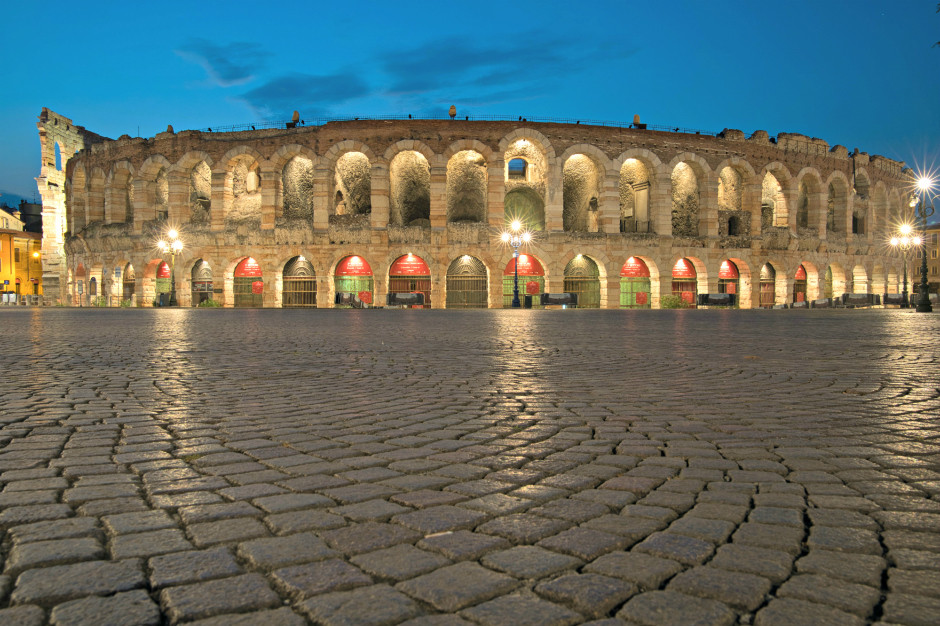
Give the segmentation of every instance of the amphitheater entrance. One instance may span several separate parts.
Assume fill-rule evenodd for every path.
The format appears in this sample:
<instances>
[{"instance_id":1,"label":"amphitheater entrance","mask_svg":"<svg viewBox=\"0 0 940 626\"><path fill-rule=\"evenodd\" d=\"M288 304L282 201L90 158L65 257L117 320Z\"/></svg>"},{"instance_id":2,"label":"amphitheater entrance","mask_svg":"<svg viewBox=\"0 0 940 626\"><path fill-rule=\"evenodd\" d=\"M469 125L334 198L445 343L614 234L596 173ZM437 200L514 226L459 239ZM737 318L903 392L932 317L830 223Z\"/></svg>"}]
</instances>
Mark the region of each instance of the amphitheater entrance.
<instances>
[{"instance_id":1,"label":"amphitheater entrance","mask_svg":"<svg viewBox=\"0 0 940 626\"><path fill-rule=\"evenodd\" d=\"M793 303L807 301L807 273L805 267L801 264L796 272L793 287Z\"/></svg>"},{"instance_id":2,"label":"amphitheater entrance","mask_svg":"<svg viewBox=\"0 0 940 626\"><path fill-rule=\"evenodd\" d=\"M737 297L740 292L740 280L738 268L735 263L729 260L724 260L721 264L719 270L719 281L718 285L719 293L731 294L736 296L735 302L735 306L740 306Z\"/></svg>"},{"instance_id":3,"label":"amphitheater entrance","mask_svg":"<svg viewBox=\"0 0 940 626\"><path fill-rule=\"evenodd\" d=\"M134 306L135 302L136 279L135 272L133 265L129 263L124 267L122 275L122 303L127 302L130 306Z\"/></svg>"},{"instance_id":4,"label":"amphitheater entrance","mask_svg":"<svg viewBox=\"0 0 940 626\"><path fill-rule=\"evenodd\" d=\"M155 304L163 305L168 305L171 291L172 274L169 266L166 262L161 261L157 269L155 277L154 298Z\"/></svg>"},{"instance_id":5,"label":"amphitheater entrance","mask_svg":"<svg viewBox=\"0 0 940 626\"><path fill-rule=\"evenodd\" d=\"M651 308L651 284L649 268L643 260L635 257L629 257L621 268L620 277L620 308Z\"/></svg>"},{"instance_id":6,"label":"amphitheater entrance","mask_svg":"<svg viewBox=\"0 0 940 626\"><path fill-rule=\"evenodd\" d=\"M672 275L672 294L680 299L683 304L687 307L695 308L697 301L697 273L692 263L687 259L683 258L678 260L673 268Z\"/></svg>"},{"instance_id":7,"label":"amphitheater entrance","mask_svg":"<svg viewBox=\"0 0 940 626\"><path fill-rule=\"evenodd\" d=\"M544 291L544 269L537 259L530 255L520 254L518 258L511 259L504 270L503 283L503 300L502 307L511 309L514 293L516 265L518 260L518 277L520 300L525 296L531 296L532 308L541 308L540 296Z\"/></svg>"},{"instance_id":8,"label":"amphitheater entrance","mask_svg":"<svg viewBox=\"0 0 940 626\"><path fill-rule=\"evenodd\" d=\"M429 267L422 258L409 253L398 258L391 266L389 272L389 286L388 291L390 295L396 293L420 293L424 295L424 306L415 308L431 308L431 280Z\"/></svg>"},{"instance_id":9,"label":"amphitheater entrance","mask_svg":"<svg viewBox=\"0 0 940 626\"><path fill-rule=\"evenodd\" d=\"M447 269L446 284L446 308L488 308L488 291L487 270L482 261L469 255L464 255L453 260Z\"/></svg>"},{"instance_id":10,"label":"amphitheater entrance","mask_svg":"<svg viewBox=\"0 0 940 626\"><path fill-rule=\"evenodd\" d=\"M374 280L371 268L367 261L360 256L352 255L342 259L337 266L334 275L334 285L337 298L337 307L342 308L360 308L372 306L374 295Z\"/></svg>"},{"instance_id":11,"label":"amphitheater entrance","mask_svg":"<svg viewBox=\"0 0 940 626\"><path fill-rule=\"evenodd\" d=\"M304 256L300 255L289 260L285 266L282 281L282 307L287 308L315 308L317 304L316 299L317 293L316 274L312 265Z\"/></svg>"},{"instance_id":12,"label":"amphitheater entrance","mask_svg":"<svg viewBox=\"0 0 940 626\"><path fill-rule=\"evenodd\" d=\"M545 216L544 203L536 191L527 187L519 187L506 194L504 201L504 212L507 224L517 220L522 224L522 228L527 231L544 231Z\"/></svg>"},{"instance_id":13,"label":"amphitheater entrance","mask_svg":"<svg viewBox=\"0 0 940 626\"><path fill-rule=\"evenodd\" d=\"M827 267L825 275L824 281L823 298L833 298L833 273L831 267Z\"/></svg>"},{"instance_id":14,"label":"amphitheater entrance","mask_svg":"<svg viewBox=\"0 0 940 626\"><path fill-rule=\"evenodd\" d=\"M191 284L192 306L199 306L201 303L212 299L213 293L213 277L211 267L206 261L199 259L194 265L191 274Z\"/></svg>"},{"instance_id":15,"label":"amphitheater entrance","mask_svg":"<svg viewBox=\"0 0 940 626\"><path fill-rule=\"evenodd\" d=\"M583 255L579 254L566 265L564 272L564 292L577 294L577 308L600 308L600 287L599 268L593 260Z\"/></svg>"},{"instance_id":16,"label":"amphitheater entrance","mask_svg":"<svg viewBox=\"0 0 940 626\"><path fill-rule=\"evenodd\" d=\"M759 282L760 294L759 306L763 308L772 308L775 303L776 271L770 263L765 263L761 269Z\"/></svg>"},{"instance_id":17,"label":"amphitheater entrance","mask_svg":"<svg viewBox=\"0 0 940 626\"><path fill-rule=\"evenodd\" d=\"M263 291L264 287L262 271L257 261L250 256L240 262L235 268L233 284L234 306L238 308L263 307Z\"/></svg>"}]
</instances>

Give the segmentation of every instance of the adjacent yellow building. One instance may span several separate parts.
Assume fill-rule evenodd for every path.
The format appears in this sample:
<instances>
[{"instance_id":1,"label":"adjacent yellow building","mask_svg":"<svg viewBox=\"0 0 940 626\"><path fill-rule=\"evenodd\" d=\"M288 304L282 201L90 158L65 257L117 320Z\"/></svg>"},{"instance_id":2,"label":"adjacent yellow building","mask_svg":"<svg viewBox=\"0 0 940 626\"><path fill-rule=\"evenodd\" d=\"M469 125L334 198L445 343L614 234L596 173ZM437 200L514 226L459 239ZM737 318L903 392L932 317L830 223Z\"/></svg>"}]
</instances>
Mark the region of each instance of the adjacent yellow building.
<instances>
[{"instance_id":1,"label":"adjacent yellow building","mask_svg":"<svg viewBox=\"0 0 940 626\"><path fill-rule=\"evenodd\" d=\"M42 292L41 234L23 231L23 224L16 212L12 214L0 209L0 304L19 304L23 303L38 304L38 298L25 298L25 296L40 296Z\"/></svg>"}]
</instances>

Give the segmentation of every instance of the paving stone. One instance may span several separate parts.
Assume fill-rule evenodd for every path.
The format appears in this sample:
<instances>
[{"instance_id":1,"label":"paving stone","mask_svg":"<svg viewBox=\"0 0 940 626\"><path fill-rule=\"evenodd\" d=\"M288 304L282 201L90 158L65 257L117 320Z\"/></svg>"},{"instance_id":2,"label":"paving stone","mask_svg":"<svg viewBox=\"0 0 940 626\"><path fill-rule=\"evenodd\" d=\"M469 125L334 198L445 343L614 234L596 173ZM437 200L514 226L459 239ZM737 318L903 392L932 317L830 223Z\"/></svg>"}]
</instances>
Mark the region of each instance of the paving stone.
<instances>
[{"instance_id":1,"label":"paving stone","mask_svg":"<svg viewBox=\"0 0 940 626\"><path fill-rule=\"evenodd\" d=\"M876 531L880 530L880 525L873 519L869 516L853 511L841 509L818 509L814 508L807 511L811 522L814 526L825 526L849 528L862 528Z\"/></svg>"},{"instance_id":2,"label":"paving stone","mask_svg":"<svg viewBox=\"0 0 940 626\"><path fill-rule=\"evenodd\" d=\"M367 587L318 595L302 603L300 607L312 620L325 626L336 626L350 624L360 624L364 626L383 626L395 624L420 614L421 610L417 603L404 594L386 585L372 585Z\"/></svg>"},{"instance_id":3,"label":"paving stone","mask_svg":"<svg viewBox=\"0 0 940 626\"><path fill-rule=\"evenodd\" d=\"M130 624L141 626L159 626L162 622L159 608L144 590L135 590L115 594L107 598L89 597L60 604L51 611L50 623L56 626L122 626Z\"/></svg>"},{"instance_id":4,"label":"paving stone","mask_svg":"<svg viewBox=\"0 0 940 626\"><path fill-rule=\"evenodd\" d=\"M406 543L389 548L351 557L350 561L364 571L379 578L398 581L424 574L440 567L451 564L450 560L441 555L416 548Z\"/></svg>"},{"instance_id":5,"label":"paving stone","mask_svg":"<svg viewBox=\"0 0 940 626\"><path fill-rule=\"evenodd\" d=\"M883 552L877 533L864 529L854 528L814 527L810 529L807 545L812 549L820 549L833 551L861 553L879 555Z\"/></svg>"},{"instance_id":6,"label":"paving stone","mask_svg":"<svg viewBox=\"0 0 940 626\"><path fill-rule=\"evenodd\" d=\"M530 513L544 517L562 519L574 523L580 523L605 514L609 513L609 508L602 504L569 499L562 499L549 502L531 509Z\"/></svg>"},{"instance_id":7,"label":"paving stone","mask_svg":"<svg viewBox=\"0 0 940 626\"><path fill-rule=\"evenodd\" d=\"M40 604L55 604L85 596L110 594L142 587L146 584L139 560L130 559L122 561L92 561L27 570L20 575L11 596L13 602L19 604L35 603Z\"/></svg>"},{"instance_id":8,"label":"paving stone","mask_svg":"<svg viewBox=\"0 0 940 626\"><path fill-rule=\"evenodd\" d=\"M533 543L562 531L570 527L571 523L564 520L548 518L530 514L510 514L493 519L478 526L476 530L483 533L501 536L517 544L528 543Z\"/></svg>"},{"instance_id":9,"label":"paving stone","mask_svg":"<svg viewBox=\"0 0 940 626\"><path fill-rule=\"evenodd\" d=\"M273 513L303 509L333 506L335 503L327 497L316 494L293 493L289 494L274 495L256 498L252 500L252 504L266 512Z\"/></svg>"},{"instance_id":10,"label":"paving stone","mask_svg":"<svg viewBox=\"0 0 940 626\"><path fill-rule=\"evenodd\" d=\"M659 588L663 583L684 568L675 560L656 557L636 552L613 552L600 557L584 567L583 571L619 578L634 583L642 590L654 590Z\"/></svg>"},{"instance_id":11,"label":"paving stone","mask_svg":"<svg viewBox=\"0 0 940 626\"><path fill-rule=\"evenodd\" d=\"M908 531L904 530L893 530L891 531L882 531L881 537L884 544L891 550L903 548L917 550L924 550L936 552L940 552L940 534Z\"/></svg>"},{"instance_id":12,"label":"paving stone","mask_svg":"<svg viewBox=\"0 0 940 626\"><path fill-rule=\"evenodd\" d=\"M940 612L940 598L889 592L883 607L883 620L887 623L893 623L917 626L929 626L937 624L937 616Z\"/></svg>"},{"instance_id":13,"label":"paving stone","mask_svg":"<svg viewBox=\"0 0 940 626\"><path fill-rule=\"evenodd\" d=\"M105 550L96 537L79 537L74 538L32 542L14 546L10 553L6 564L5 573L11 576L15 576L28 569L101 559L105 557Z\"/></svg>"},{"instance_id":14,"label":"paving stone","mask_svg":"<svg viewBox=\"0 0 940 626\"><path fill-rule=\"evenodd\" d=\"M581 559L561 554L535 546L518 546L509 549L488 554L481 559L481 563L488 568L504 572L518 578L530 579L543 578L557 573L567 569L573 569L584 563Z\"/></svg>"},{"instance_id":15,"label":"paving stone","mask_svg":"<svg viewBox=\"0 0 940 626\"><path fill-rule=\"evenodd\" d=\"M329 559L295 566L287 567L275 570L272 575L276 585L285 593L298 600L304 599L318 594L349 589L354 587L372 584L372 579L356 567L339 559Z\"/></svg>"},{"instance_id":16,"label":"paving stone","mask_svg":"<svg viewBox=\"0 0 940 626\"><path fill-rule=\"evenodd\" d=\"M635 551L647 553L653 556L673 559L685 565L697 565L702 563L711 556L715 548L711 543L695 538L664 532L659 532L652 535L634 547Z\"/></svg>"},{"instance_id":17,"label":"paving stone","mask_svg":"<svg viewBox=\"0 0 940 626\"><path fill-rule=\"evenodd\" d=\"M556 535L539 541L537 545L553 550L571 555L586 561L591 560L605 553L626 547L630 542L622 536L603 532L595 529L578 527L563 531Z\"/></svg>"},{"instance_id":18,"label":"paving stone","mask_svg":"<svg viewBox=\"0 0 940 626\"><path fill-rule=\"evenodd\" d=\"M817 575L799 575L790 579L779 588L776 593L778 597L784 598L789 597L831 606L863 618L869 615L871 611L880 599L880 590L876 588Z\"/></svg>"},{"instance_id":19,"label":"paving stone","mask_svg":"<svg viewBox=\"0 0 940 626\"><path fill-rule=\"evenodd\" d=\"M133 557L148 557L173 552L192 550L193 546L185 537L180 529L173 528L133 534L120 535L111 539L110 546L112 558L119 559Z\"/></svg>"},{"instance_id":20,"label":"paving stone","mask_svg":"<svg viewBox=\"0 0 940 626\"><path fill-rule=\"evenodd\" d=\"M397 584L395 588L413 597L429 604L439 610L453 612L509 592L517 586L518 582L511 577L494 572L474 563L464 562L441 568L433 572Z\"/></svg>"},{"instance_id":21,"label":"paving stone","mask_svg":"<svg viewBox=\"0 0 940 626\"><path fill-rule=\"evenodd\" d=\"M386 524L371 522L366 522L321 532L320 536L333 548L349 555L354 555L381 549L404 543L413 543L422 537L420 533L396 524Z\"/></svg>"},{"instance_id":22,"label":"paving stone","mask_svg":"<svg viewBox=\"0 0 940 626\"><path fill-rule=\"evenodd\" d=\"M7 508L0 513L0 527L5 527L42 521L59 519L71 517L73 513L72 508L67 504L41 504L37 505L15 506Z\"/></svg>"},{"instance_id":23,"label":"paving stone","mask_svg":"<svg viewBox=\"0 0 940 626\"><path fill-rule=\"evenodd\" d=\"M771 580L746 573L730 571L713 567L700 566L680 573L670 581L667 589L698 597L713 599L739 610L752 611L763 604L765 595L771 590Z\"/></svg>"},{"instance_id":24,"label":"paving stone","mask_svg":"<svg viewBox=\"0 0 940 626\"><path fill-rule=\"evenodd\" d=\"M476 560L489 552L509 547L509 542L502 538L462 530L454 532L446 532L428 536L418 542L417 547L439 552L449 559L456 561L469 560Z\"/></svg>"},{"instance_id":25,"label":"paving stone","mask_svg":"<svg viewBox=\"0 0 940 626\"><path fill-rule=\"evenodd\" d=\"M102 538L103 534L99 526L98 520L91 518L78 517L59 520L38 522L13 526L7 532L12 541L17 544L58 539L65 539L81 537L91 537Z\"/></svg>"},{"instance_id":26,"label":"paving stone","mask_svg":"<svg viewBox=\"0 0 940 626\"><path fill-rule=\"evenodd\" d=\"M4 609L0 609L0 623L11 626L43 626L46 622L45 613L42 608L32 605L23 605Z\"/></svg>"},{"instance_id":27,"label":"paving stone","mask_svg":"<svg viewBox=\"0 0 940 626\"><path fill-rule=\"evenodd\" d=\"M809 554L796 561L796 568L799 573L817 574L828 577L880 588L883 573L887 564L881 556L861 554L853 554L820 550L811 550Z\"/></svg>"},{"instance_id":28,"label":"paving stone","mask_svg":"<svg viewBox=\"0 0 940 626\"><path fill-rule=\"evenodd\" d=\"M263 519L265 523L276 534L287 534L315 530L328 530L342 527L347 524L346 520L341 516L317 510L302 509L302 510L270 515Z\"/></svg>"},{"instance_id":29,"label":"paving stone","mask_svg":"<svg viewBox=\"0 0 940 626\"><path fill-rule=\"evenodd\" d=\"M224 614L187 623L188 626L255 626L259 624L266 626L304 626L308 623L304 618L294 612L289 608L283 607L275 610L257 610L249 613L235 614Z\"/></svg>"},{"instance_id":30,"label":"paving stone","mask_svg":"<svg viewBox=\"0 0 940 626\"><path fill-rule=\"evenodd\" d=\"M227 548L218 547L206 550L182 552L159 556L149 559L148 564L151 586L156 589L173 585L198 582L219 578L225 578L239 574L243 571Z\"/></svg>"},{"instance_id":31,"label":"paving stone","mask_svg":"<svg viewBox=\"0 0 940 626\"><path fill-rule=\"evenodd\" d=\"M890 564L901 569L922 570L940 570L940 563L935 552L930 551L906 549L891 549L887 556Z\"/></svg>"},{"instance_id":32,"label":"paving stone","mask_svg":"<svg viewBox=\"0 0 940 626\"><path fill-rule=\"evenodd\" d=\"M765 607L757 612L754 621L755 626L861 626L867 622L856 616L828 606L805 601L786 598L775 598Z\"/></svg>"},{"instance_id":33,"label":"paving stone","mask_svg":"<svg viewBox=\"0 0 940 626\"><path fill-rule=\"evenodd\" d=\"M252 518L236 518L190 525L187 530L194 544L200 548L228 542L243 541L260 537L268 536L268 532L261 522Z\"/></svg>"},{"instance_id":34,"label":"paving stone","mask_svg":"<svg viewBox=\"0 0 940 626\"><path fill-rule=\"evenodd\" d=\"M940 598L940 572L911 571L895 569L890 569L888 573L888 589L895 593L900 594Z\"/></svg>"},{"instance_id":35,"label":"paving stone","mask_svg":"<svg viewBox=\"0 0 940 626\"><path fill-rule=\"evenodd\" d=\"M364 501L363 502L336 507L330 509L334 514L341 515L354 521L386 521L397 515L405 514L414 510L382 499Z\"/></svg>"},{"instance_id":36,"label":"paving stone","mask_svg":"<svg viewBox=\"0 0 940 626\"><path fill-rule=\"evenodd\" d=\"M671 591L652 591L632 597L616 615L626 621L648 626L696 624L709 624L719 626L735 624L736 614L725 605L717 601L697 598Z\"/></svg>"},{"instance_id":37,"label":"paving stone","mask_svg":"<svg viewBox=\"0 0 940 626\"><path fill-rule=\"evenodd\" d=\"M727 539L735 528L733 523L722 520L714 520L691 516L687 516L674 521L668 528L668 532L684 535L704 540L714 544L721 544Z\"/></svg>"},{"instance_id":38,"label":"paving stone","mask_svg":"<svg viewBox=\"0 0 940 626\"><path fill-rule=\"evenodd\" d=\"M246 561L253 567L264 569L269 569L337 557L339 553L329 548L319 537L312 533L299 533L283 537L270 537L249 541L239 544L237 552L239 556Z\"/></svg>"},{"instance_id":39,"label":"paving stone","mask_svg":"<svg viewBox=\"0 0 940 626\"><path fill-rule=\"evenodd\" d=\"M142 532L173 528L177 528L177 523L163 510L147 510L149 511L131 512L106 516L102 518L105 527L110 533L115 534L137 533Z\"/></svg>"},{"instance_id":40,"label":"paving stone","mask_svg":"<svg viewBox=\"0 0 940 626\"><path fill-rule=\"evenodd\" d=\"M488 601L464 610L461 614L476 623L486 626L499 626L505 624L511 624L521 626L565 626L571 624L581 623L583 616L563 606L542 600L530 595L507 595Z\"/></svg>"},{"instance_id":41,"label":"paving stone","mask_svg":"<svg viewBox=\"0 0 940 626\"><path fill-rule=\"evenodd\" d=\"M594 618L606 616L610 611L638 592L638 588L631 583L618 579L591 573L584 574L569 574L550 581L539 583L535 588L536 593L548 599L570 606L581 613Z\"/></svg>"},{"instance_id":42,"label":"paving stone","mask_svg":"<svg viewBox=\"0 0 940 626\"><path fill-rule=\"evenodd\" d=\"M231 502L227 503L210 504L180 507L178 513L183 522L187 525L218 520L249 517L261 517L264 513L259 509L246 502Z\"/></svg>"},{"instance_id":43,"label":"paving stone","mask_svg":"<svg viewBox=\"0 0 940 626\"><path fill-rule=\"evenodd\" d=\"M731 571L742 572L756 575L769 580L775 584L780 584L790 576L792 572L794 556L786 552L777 551L743 545L727 544L719 547L717 553L709 563L710 566Z\"/></svg>"},{"instance_id":44,"label":"paving stone","mask_svg":"<svg viewBox=\"0 0 940 626\"><path fill-rule=\"evenodd\" d=\"M282 601L261 575L252 573L233 577L188 585L166 588L160 592L160 603L163 610L174 623L226 613L233 613L279 607Z\"/></svg>"},{"instance_id":45,"label":"paving stone","mask_svg":"<svg viewBox=\"0 0 940 626\"><path fill-rule=\"evenodd\" d=\"M740 544L787 552L793 555L801 554L804 532L803 528L792 528L785 526L767 524L747 523L740 526L732 536L732 541Z\"/></svg>"}]
</instances>

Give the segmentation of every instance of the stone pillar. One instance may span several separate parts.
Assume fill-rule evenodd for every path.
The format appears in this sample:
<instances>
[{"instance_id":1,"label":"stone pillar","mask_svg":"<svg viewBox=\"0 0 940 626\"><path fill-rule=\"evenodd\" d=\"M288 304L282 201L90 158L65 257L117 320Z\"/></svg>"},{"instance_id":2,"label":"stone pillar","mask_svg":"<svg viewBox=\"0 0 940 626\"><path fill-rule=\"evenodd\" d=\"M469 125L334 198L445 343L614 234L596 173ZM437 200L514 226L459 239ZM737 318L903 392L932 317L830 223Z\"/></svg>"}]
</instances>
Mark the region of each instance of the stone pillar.
<instances>
[{"instance_id":1,"label":"stone pillar","mask_svg":"<svg viewBox=\"0 0 940 626\"><path fill-rule=\"evenodd\" d=\"M262 171L260 182L261 204L261 230L272 230L275 226L277 210L276 204L277 196L277 189L280 182L275 172L269 168L269 161L261 165ZM265 304L267 307L267 294L265 294Z\"/></svg>"},{"instance_id":2,"label":"stone pillar","mask_svg":"<svg viewBox=\"0 0 940 626\"><path fill-rule=\"evenodd\" d=\"M447 199L446 195L447 173L447 169L445 164L436 163L431 165L430 170L430 220L432 230L444 230L446 227L447 215Z\"/></svg>"},{"instance_id":3,"label":"stone pillar","mask_svg":"<svg viewBox=\"0 0 940 626\"><path fill-rule=\"evenodd\" d=\"M775 206L775 215L774 226L787 226L792 233L797 233L797 207L799 196L798 190L790 188L786 188L779 194L783 197L784 205L782 208L778 205Z\"/></svg>"},{"instance_id":4,"label":"stone pillar","mask_svg":"<svg viewBox=\"0 0 940 626\"><path fill-rule=\"evenodd\" d=\"M181 225L189 222L191 214L189 182L188 177L178 172L170 172L168 175L168 224Z\"/></svg>"},{"instance_id":5,"label":"stone pillar","mask_svg":"<svg viewBox=\"0 0 940 626\"><path fill-rule=\"evenodd\" d=\"M547 159L546 198L545 206L546 224L546 231L553 232L563 232L563 168L559 159Z\"/></svg>"},{"instance_id":6,"label":"stone pillar","mask_svg":"<svg viewBox=\"0 0 940 626\"><path fill-rule=\"evenodd\" d=\"M749 235L753 237L761 237L761 220L762 183L757 175L745 183L742 196L742 209L746 211L751 215Z\"/></svg>"},{"instance_id":7,"label":"stone pillar","mask_svg":"<svg viewBox=\"0 0 940 626\"><path fill-rule=\"evenodd\" d=\"M652 224L652 230L659 235L672 236L672 203L671 184L667 175L665 178L660 177L661 180L668 181L664 184L657 184L652 186L649 192L649 217Z\"/></svg>"},{"instance_id":8,"label":"stone pillar","mask_svg":"<svg viewBox=\"0 0 940 626\"><path fill-rule=\"evenodd\" d=\"M502 229L505 221L504 209L505 192L505 163L502 158L498 158L487 165L487 192L486 205L487 223L491 228Z\"/></svg>"},{"instance_id":9,"label":"stone pillar","mask_svg":"<svg viewBox=\"0 0 940 626\"><path fill-rule=\"evenodd\" d=\"M331 210L331 200L330 195L331 191L330 178L332 171L330 167L324 164L317 164L314 168L314 177L312 193L313 205L313 229L323 231L328 230L329 222L329 217Z\"/></svg>"},{"instance_id":10,"label":"stone pillar","mask_svg":"<svg viewBox=\"0 0 940 626\"><path fill-rule=\"evenodd\" d=\"M601 289L601 308L614 309L619 308L620 300L620 278L619 274L614 274L608 273L608 277L601 279L603 288L606 280L606 289Z\"/></svg>"},{"instance_id":11,"label":"stone pillar","mask_svg":"<svg viewBox=\"0 0 940 626\"><path fill-rule=\"evenodd\" d=\"M607 233L620 233L620 207L619 184L619 173L615 172L607 172L603 180L599 200L599 224L598 232Z\"/></svg>"},{"instance_id":12,"label":"stone pillar","mask_svg":"<svg viewBox=\"0 0 940 626\"><path fill-rule=\"evenodd\" d=\"M370 225L373 230L385 230L389 222L390 204L390 173L389 166L383 162L377 161L372 164L370 181L371 187L371 208Z\"/></svg>"},{"instance_id":13,"label":"stone pillar","mask_svg":"<svg viewBox=\"0 0 940 626\"><path fill-rule=\"evenodd\" d=\"M718 200L717 185L713 185L711 181L699 181L699 205L698 209L699 225L699 236L713 238L718 237Z\"/></svg>"}]
</instances>

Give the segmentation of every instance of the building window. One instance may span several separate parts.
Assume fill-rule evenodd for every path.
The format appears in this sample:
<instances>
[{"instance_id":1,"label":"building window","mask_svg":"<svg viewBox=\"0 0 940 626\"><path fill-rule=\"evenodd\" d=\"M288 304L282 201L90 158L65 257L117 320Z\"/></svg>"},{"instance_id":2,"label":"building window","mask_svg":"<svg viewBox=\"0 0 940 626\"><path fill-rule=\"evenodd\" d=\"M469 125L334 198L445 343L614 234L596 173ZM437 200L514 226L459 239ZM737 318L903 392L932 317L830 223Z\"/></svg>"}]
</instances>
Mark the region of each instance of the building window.
<instances>
[{"instance_id":1,"label":"building window","mask_svg":"<svg viewBox=\"0 0 940 626\"><path fill-rule=\"evenodd\" d=\"M14 260L17 264L18 263L20 262L20 249L15 247L14 252Z\"/></svg>"},{"instance_id":2,"label":"building window","mask_svg":"<svg viewBox=\"0 0 940 626\"><path fill-rule=\"evenodd\" d=\"M930 258L933 259L937 259L938 257L938 250L936 249L932 249L931 252Z\"/></svg>"},{"instance_id":3,"label":"building window","mask_svg":"<svg viewBox=\"0 0 940 626\"><path fill-rule=\"evenodd\" d=\"M509 161L508 166L508 176L510 180L526 180L527 163L524 159L518 158L514 158Z\"/></svg>"}]
</instances>

